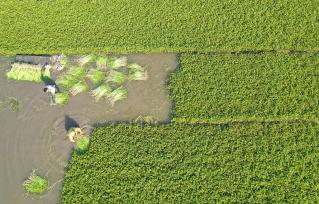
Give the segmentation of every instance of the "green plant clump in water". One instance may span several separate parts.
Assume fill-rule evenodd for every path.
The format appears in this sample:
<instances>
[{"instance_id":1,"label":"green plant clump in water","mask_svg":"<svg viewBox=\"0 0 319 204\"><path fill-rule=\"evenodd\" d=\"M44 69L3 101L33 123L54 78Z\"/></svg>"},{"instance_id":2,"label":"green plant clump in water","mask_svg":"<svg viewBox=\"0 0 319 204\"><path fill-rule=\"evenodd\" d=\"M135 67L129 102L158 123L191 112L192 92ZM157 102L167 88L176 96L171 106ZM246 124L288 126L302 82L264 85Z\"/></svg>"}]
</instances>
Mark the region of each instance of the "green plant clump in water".
<instances>
[{"instance_id":1,"label":"green plant clump in water","mask_svg":"<svg viewBox=\"0 0 319 204\"><path fill-rule=\"evenodd\" d=\"M48 180L44 178L37 175L34 169L31 174L27 180L23 183L23 187L24 186L27 193L28 194L42 194L46 191L48 190L49 184Z\"/></svg>"},{"instance_id":2,"label":"green plant clump in water","mask_svg":"<svg viewBox=\"0 0 319 204\"><path fill-rule=\"evenodd\" d=\"M67 104L69 100L69 93L65 92L60 92L62 93L56 93L55 96L55 102L59 105L63 106Z\"/></svg>"},{"instance_id":3,"label":"green plant clump in water","mask_svg":"<svg viewBox=\"0 0 319 204\"><path fill-rule=\"evenodd\" d=\"M128 97L128 93L127 89L124 88L124 87L120 87L116 89L111 92L112 93L108 95L108 98L112 106L114 106L115 102L119 101L124 100Z\"/></svg>"},{"instance_id":4,"label":"green plant clump in water","mask_svg":"<svg viewBox=\"0 0 319 204\"><path fill-rule=\"evenodd\" d=\"M107 60L107 67L111 69L118 69L118 68L127 66L127 57L123 56L124 57L108 57Z\"/></svg>"},{"instance_id":5,"label":"green plant clump in water","mask_svg":"<svg viewBox=\"0 0 319 204\"><path fill-rule=\"evenodd\" d=\"M6 74L7 78L10 79L21 81L27 81L38 82L36 83L42 82L42 79L45 78L50 78L50 72L48 68L44 69L44 71L41 70L43 70L42 65L38 65L23 63L14 63L12 64L11 65L11 69Z\"/></svg>"},{"instance_id":6,"label":"green plant clump in water","mask_svg":"<svg viewBox=\"0 0 319 204\"><path fill-rule=\"evenodd\" d=\"M111 70L107 78L107 81L116 83L116 84L120 85L124 83L126 81L127 77L126 75L121 72L116 71L112 70Z\"/></svg>"},{"instance_id":7,"label":"green plant clump in water","mask_svg":"<svg viewBox=\"0 0 319 204\"><path fill-rule=\"evenodd\" d=\"M145 70L144 67L143 67L136 63L129 63L127 66L127 68L140 71L144 71Z\"/></svg>"},{"instance_id":8,"label":"green plant clump in water","mask_svg":"<svg viewBox=\"0 0 319 204\"><path fill-rule=\"evenodd\" d=\"M107 96L112 92L112 88L107 84L103 84L101 85L90 92L91 96L95 97L95 100L98 101L103 97Z\"/></svg>"},{"instance_id":9,"label":"green plant clump in water","mask_svg":"<svg viewBox=\"0 0 319 204\"><path fill-rule=\"evenodd\" d=\"M93 83L93 84L97 85L98 84L105 79L106 75L105 77L105 72L94 69L90 69L87 75L86 75Z\"/></svg>"},{"instance_id":10,"label":"green plant clump in water","mask_svg":"<svg viewBox=\"0 0 319 204\"><path fill-rule=\"evenodd\" d=\"M128 78L131 80L147 80L148 76L146 71L132 70L131 71L130 69Z\"/></svg>"},{"instance_id":11,"label":"green plant clump in water","mask_svg":"<svg viewBox=\"0 0 319 204\"><path fill-rule=\"evenodd\" d=\"M107 61L107 57L102 56L98 56L96 59L96 63L97 69L104 70L102 69L106 69Z\"/></svg>"},{"instance_id":12,"label":"green plant clump in water","mask_svg":"<svg viewBox=\"0 0 319 204\"><path fill-rule=\"evenodd\" d=\"M69 90L72 95L74 96L87 90L88 90L89 87L88 87L87 83L83 80L80 81L70 88L70 90Z\"/></svg>"},{"instance_id":13,"label":"green plant clump in water","mask_svg":"<svg viewBox=\"0 0 319 204\"><path fill-rule=\"evenodd\" d=\"M77 139L76 137L75 143L77 148L80 152L84 152L88 150L90 145L90 139L87 137L83 135L79 136Z\"/></svg>"},{"instance_id":14,"label":"green plant clump in water","mask_svg":"<svg viewBox=\"0 0 319 204\"><path fill-rule=\"evenodd\" d=\"M71 88L84 78L84 77L86 73L86 69L83 67L77 67L72 69L71 69L65 74L59 77L56 82L58 85L62 86L66 89L68 90Z\"/></svg>"},{"instance_id":15,"label":"green plant clump in water","mask_svg":"<svg viewBox=\"0 0 319 204\"><path fill-rule=\"evenodd\" d=\"M81 66L85 65L86 64L95 60L95 55L94 54L90 54L88 55L82 56L78 61Z\"/></svg>"}]
</instances>

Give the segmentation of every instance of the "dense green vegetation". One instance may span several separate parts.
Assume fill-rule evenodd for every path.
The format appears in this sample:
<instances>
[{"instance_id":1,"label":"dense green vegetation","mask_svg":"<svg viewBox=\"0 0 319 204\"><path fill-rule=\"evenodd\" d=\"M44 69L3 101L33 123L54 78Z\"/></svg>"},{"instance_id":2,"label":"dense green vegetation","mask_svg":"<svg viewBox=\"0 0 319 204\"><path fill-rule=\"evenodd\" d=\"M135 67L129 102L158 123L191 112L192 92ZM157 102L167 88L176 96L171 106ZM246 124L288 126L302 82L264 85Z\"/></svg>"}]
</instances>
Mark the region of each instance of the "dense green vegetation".
<instances>
[{"instance_id":1,"label":"dense green vegetation","mask_svg":"<svg viewBox=\"0 0 319 204\"><path fill-rule=\"evenodd\" d=\"M78 53L99 51L118 52L202 51L256 50L285 49L311 50L318 49L319 34L319 1L305 0L283 0L279 1L269 0L260 1L244 0L225 0L221 1L191 0L173 0L151 1L147 0L131 1L114 0L98 1L84 1L80 0L68 1L63 0L53 1L42 1L28 0L24 1L12 0L2 0L0 4L0 54L33 53Z\"/></svg>"},{"instance_id":2,"label":"dense green vegetation","mask_svg":"<svg viewBox=\"0 0 319 204\"><path fill-rule=\"evenodd\" d=\"M170 78L170 94L175 104L175 108L173 116L173 120L177 121L200 122L208 122L253 121L292 120L296 119L313 120L318 120L319 116L319 110L318 106L319 96L319 55L315 54L296 54L270 53L269 54L241 55L221 55L199 54L182 54L180 57L181 68Z\"/></svg>"},{"instance_id":3,"label":"dense green vegetation","mask_svg":"<svg viewBox=\"0 0 319 204\"><path fill-rule=\"evenodd\" d=\"M65 180L62 203L139 203L143 202L150 203L213 203L217 202L234 203L302 203L308 201L318 201L319 185L318 161L319 149L319 130L317 125L303 123L305 124L286 124L234 126L214 126L171 124L172 125L151 126L125 125L108 126L96 129L93 134L92 145L86 155L73 154Z\"/></svg>"},{"instance_id":4,"label":"dense green vegetation","mask_svg":"<svg viewBox=\"0 0 319 204\"><path fill-rule=\"evenodd\" d=\"M47 179L44 178L37 175L35 171L36 170L33 170L28 178L23 184L23 185L25 188L27 194L42 194L46 191L47 191L49 187L49 183Z\"/></svg>"}]
</instances>

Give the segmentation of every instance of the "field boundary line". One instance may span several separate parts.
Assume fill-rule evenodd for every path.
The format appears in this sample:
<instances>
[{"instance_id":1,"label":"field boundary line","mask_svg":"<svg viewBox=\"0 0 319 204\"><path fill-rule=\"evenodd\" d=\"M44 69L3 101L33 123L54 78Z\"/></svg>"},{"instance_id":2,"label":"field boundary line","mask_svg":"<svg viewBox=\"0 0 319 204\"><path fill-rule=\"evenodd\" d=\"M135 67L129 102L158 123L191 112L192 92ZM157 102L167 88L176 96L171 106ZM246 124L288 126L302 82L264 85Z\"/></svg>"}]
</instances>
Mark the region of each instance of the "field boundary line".
<instances>
[{"instance_id":1,"label":"field boundary line","mask_svg":"<svg viewBox=\"0 0 319 204\"><path fill-rule=\"evenodd\" d=\"M171 122L173 123L180 124L201 124L206 125L204 124L211 125L241 125L262 124L281 124L302 123L308 123L319 124L319 120L311 119L297 118L283 119L277 118L279 119L250 119L242 120L238 119L230 120L221 120L219 121L215 119L211 119L193 118L185 119L187 118L172 118Z\"/></svg>"}]
</instances>

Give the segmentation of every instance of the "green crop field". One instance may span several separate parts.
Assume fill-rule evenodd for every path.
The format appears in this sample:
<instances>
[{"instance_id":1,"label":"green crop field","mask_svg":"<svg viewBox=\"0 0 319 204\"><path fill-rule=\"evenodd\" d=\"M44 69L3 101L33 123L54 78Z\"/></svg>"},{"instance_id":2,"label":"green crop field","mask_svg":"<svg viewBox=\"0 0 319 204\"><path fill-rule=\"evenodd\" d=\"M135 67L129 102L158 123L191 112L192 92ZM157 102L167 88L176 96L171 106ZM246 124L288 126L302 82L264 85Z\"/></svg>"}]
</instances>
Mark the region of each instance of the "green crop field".
<instances>
[{"instance_id":1,"label":"green crop field","mask_svg":"<svg viewBox=\"0 0 319 204\"><path fill-rule=\"evenodd\" d=\"M238 121L308 120L314 120L318 121L319 115L319 109L318 105L319 97L319 54L300 54L266 53L268 54L228 55L192 54L181 54L180 58L181 68L170 78L170 93L175 105L173 120L177 121L198 122L210 122L214 123Z\"/></svg>"},{"instance_id":2,"label":"green crop field","mask_svg":"<svg viewBox=\"0 0 319 204\"><path fill-rule=\"evenodd\" d=\"M144 0L132 1L112 0L100 1L96 0L84 1L80 0L68 1L64 0L50 1L44 1L28 0L24 1L12 0L2 0L0 4L0 54L30 53L35 54L99 52L99 51L116 52L153 52L170 51L174 52L189 51L222 51L288 49L297 50L318 50L319 34L319 1L307 0L282 0L278 1L270 0L257 1L253 0L225 0L221 1L191 0L170 0L154 1Z\"/></svg>"},{"instance_id":3,"label":"green crop field","mask_svg":"<svg viewBox=\"0 0 319 204\"><path fill-rule=\"evenodd\" d=\"M163 203L214 203L218 202L233 203L301 203L309 201L318 202L319 186L318 160L319 148L319 130L317 125L303 123L305 124L286 124L234 126L227 127L219 126L188 125L176 124L156 126L120 125L99 128L94 131L92 147L86 155L73 154L65 179L62 203Z\"/></svg>"},{"instance_id":4,"label":"green crop field","mask_svg":"<svg viewBox=\"0 0 319 204\"><path fill-rule=\"evenodd\" d=\"M61 202L66 204L73 203L89 204L106 203L319 203L319 127L319 0L226 0L218 1L196 0L163 0L159 1L143 0L129 1L119 0L60 0L50 1L28 0L1 0L0 5L0 55L35 54L132 53L146 53L173 52L179 55L179 68L167 80L170 97L173 101L172 122L165 124L119 124L96 128L91 135L91 143L87 139L88 151L74 151L68 167L62 190Z\"/></svg>"}]
</instances>

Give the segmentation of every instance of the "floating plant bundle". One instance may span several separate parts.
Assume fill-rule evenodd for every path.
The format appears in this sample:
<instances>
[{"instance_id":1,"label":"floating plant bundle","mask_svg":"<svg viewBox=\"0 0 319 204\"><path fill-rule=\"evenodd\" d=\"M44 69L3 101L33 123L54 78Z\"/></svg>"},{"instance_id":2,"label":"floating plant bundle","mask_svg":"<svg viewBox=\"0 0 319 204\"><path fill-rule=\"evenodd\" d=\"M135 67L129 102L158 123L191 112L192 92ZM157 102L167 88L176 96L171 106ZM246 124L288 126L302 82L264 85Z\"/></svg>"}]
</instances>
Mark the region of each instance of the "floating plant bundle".
<instances>
[{"instance_id":1,"label":"floating plant bundle","mask_svg":"<svg viewBox=\"0 0 319 204\"><path fill-rule=\"evenodd\" d=\"M108 98L112 106L114 106L115 102L117 101L124 100L128 97L128 93L127 89L124 88L124 87L120 87L111 92L111 94L109 94Z\"/></svg>"},{"instance_id":2,"label":"floating plant bundle","mask_svg":"<svg viewBox=\"0 0 319 204\"><path fill-rule=\"evenodd\" d=\"M131 71L130 69L128 78L131 80L147 80L148 76L146 71L132 70Z\"/></svg>"},{"instance_id":3,"label":"floating plant bundle","mask_svg":"<svg viewBox=\"0 0 319 204\"><path fill-rule=\"evenodd\" d=\"M87 75L86 75L93 83L93 84L97 85L98 84L105 79L105 72L97 70L98 69L90 69Z\"/></svg>"},{"instance_id":4,"label":"floating plant bundle","mask_svg":"<svg viewBox=\"0 0 319 204\"><path fill-rule=\"evenodd\" d=\"M123 84L126 80L127 79L126 75L122 73L117 71L111 70L107 78L107 81L112 82L113 82L119 85Z\"/></svg>"},{"instance_id":5,"label":"floating plant bundle","mask_svg":"<svg viewBox=\"0 0 319 204\"><path fill-rule=\"evenodd\" d=\"M106 69L107 61L107 57L99 56L96 58L96 63L97 69L104 70L102 69Z\"/></svg>"},{"instance_id":6,"label":"floating plant bundle","mask_svg":"<svg viewBox=\"0 0 319 204\"><path fill-rule=\"evenodd\" d=\"M29 64L25 63L14 63L12 64L11 65L11 70L6 73L7 78L9 79L25 81L41 82L43 78L50 78L50 71L48 68L44 69L43 69L42 65Z\"/></svg>"},{"instance_id":7,"label":"floating plant bundle","mask_svg":"<svg viewBox=\"0 0 319 204\"><path fill-rule=\"evenodd\" d=\"M88 150L89 148L90 143L90 139L84 135L82 135L78 136L75 140L75 144L78 150L82 152L84 152Z\"/></svg>"},{"instance_id":8,"label":"floating plant bundle","mask_svg":"<svg viewBox=\"0 0 319 204\"><path fill-rule=\"evenodd\" d=\"M127 68L134 70L143 71L145 70L144 67L143 67L136 63L131 63L127 65Z\"/></svg>"},{"instance_id":9,"label":"floating plant bundle","mask_svg":"<svg viewBox=\"0 0 319 204\"><path fill-rule=\"evenodd\" d=\"M82 66L86 64L95 60L95 56L92 54L88 54L90 55L86 55L81 57L80 58L78 61L78 63Z\"/></svg>"},{"instance_id":10,"label":"floating plant bundle","mask_svg":"<svg viewBox=\"0 0 319 204\"><path fill-rule=\"evenodd\" d=\"M69 59L66 55L62 54L60 55L53 55L50 59L52 66L53 64L53 69L58 70L56 71L60 71L64 69L68 68L70 60Z\"/></svg>"},{"instance_id":11,"label":"floating plant bundle","mask_svg":"<svg viewBox=\"0 0 319 204\"><path fill-rule=\"evenodd\" d=\"M81 80L83 79L86 73L86 69L82 67L77 67L70 70L65 74L59 77L57 81L56 82L57 84L62 86L66 89L70 89L71 88Z\"/></svg>"},{"instance_id":12,"label":"floating plant bundle","mask_svg":"<svg viewBox=\"0 0 319 204\"><path fill-rule=\"evenodd\" d=\"M91 96L95 97L95 100L98 101L103 97L107 96L112 92L112 88L107 84L103 84L101 85L90 92Z\"/></svg>"},{"instance_id":13,"label":"floating plant bundle","mask_svg":"<svg viewBox=\"0 0 319 204\"><path fill-rule=\"evenodd\" d=\"M71 87L69 91L70 91L70 93L74 96L87 90L88 90L89 87L88 87L87 83L83 80L80 81Z\"/></svg>"},{"instance_id":14,"label":"floating plant bundle","mask_svg":"<svg viewBox=\"0 0 319 204\"><path fill-rule=\"evenodd\" d=\"M37 175L34 169L31 174L28 178L28 179L24 181L23 185L28 195L29 194L42 194L47 190L48 190L49 185L48 180L44 178Z\"/></svg>"},{"instance_id":15,"label":"floating plant bundle","mask_svg":"<svg viewBox=\"0 0 319 204\"><path fill-rule=\"evenodd\" d=\"M60 56L60 63L63 65L67 65L68 64L70 60L69 59L66 55L62 54Z\"/></svg>"},{"instance_id":16,"label":"floating plant bundle","mask_svg":"<svg viewBox=\"0 0 319 204\"><path fill-rule=\"evenodd\" d=\"M111 69L118 69L118 68L127 66L127 57L123 57L125 56L121 57L108 57L107 60L107 67Z\"/></svg>"},{"instance_id":17,"label":"floating plant bundle","mask_svg":"<svg viewBox=\"0 0 319 204\"><path fill-rule=\"evenodd\" d=\"M67 104L69 100L69 94L66 92L62 92L60 93L56 93L55 98L55 102L59 105L63 106Z\"/></svg>"}]
</instances>

